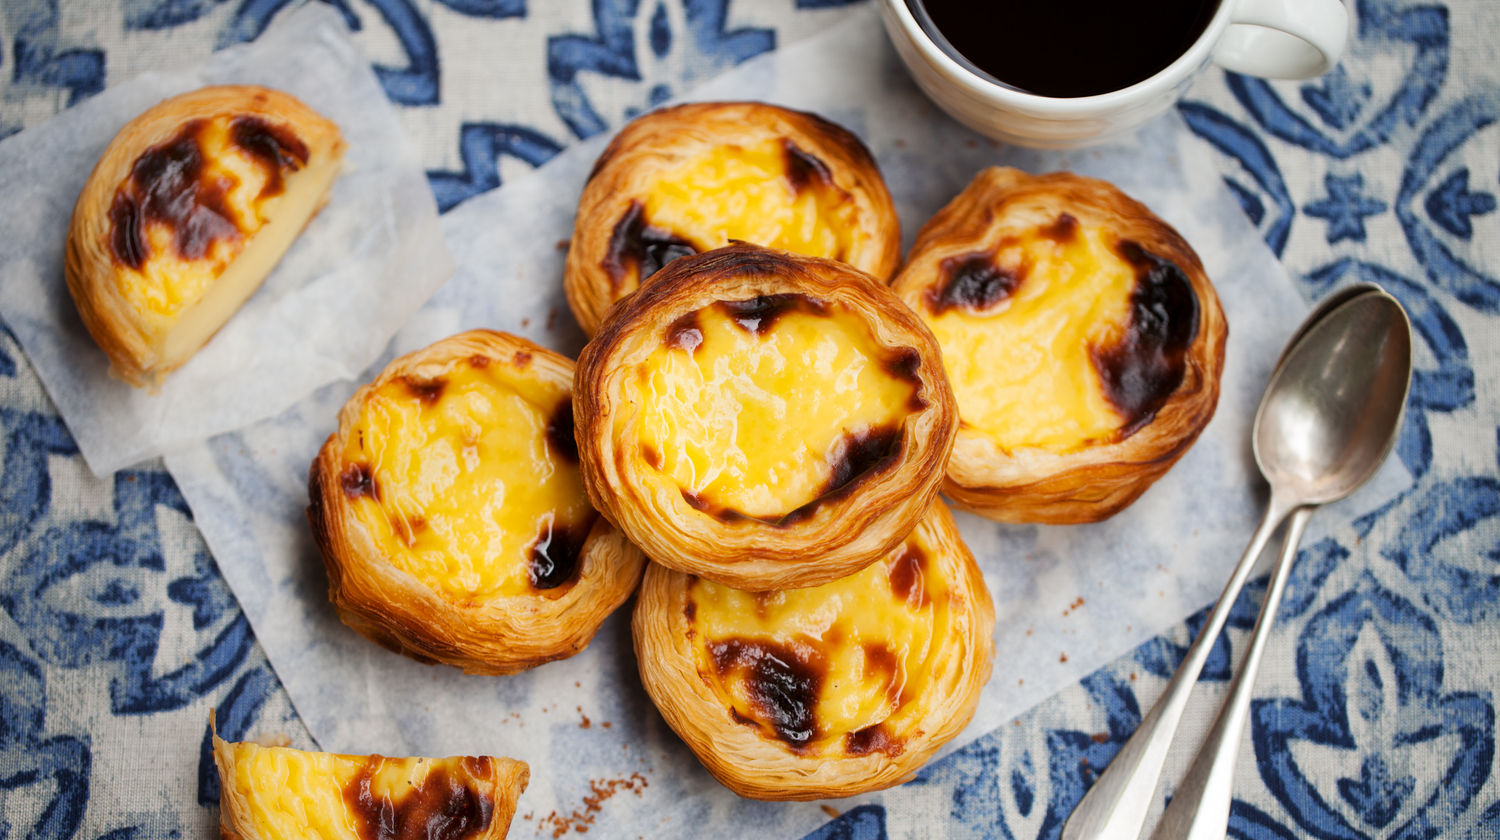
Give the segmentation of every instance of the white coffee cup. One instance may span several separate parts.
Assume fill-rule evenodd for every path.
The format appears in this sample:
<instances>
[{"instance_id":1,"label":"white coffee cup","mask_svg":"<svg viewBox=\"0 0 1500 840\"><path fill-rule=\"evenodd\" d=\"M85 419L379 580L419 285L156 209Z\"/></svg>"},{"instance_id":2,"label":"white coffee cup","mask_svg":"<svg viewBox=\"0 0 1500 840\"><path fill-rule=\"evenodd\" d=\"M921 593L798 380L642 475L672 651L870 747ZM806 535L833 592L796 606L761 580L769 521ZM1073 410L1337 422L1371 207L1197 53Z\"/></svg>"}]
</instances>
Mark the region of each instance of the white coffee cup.
<instances>
[{"instance_id":1,"label":"white coffee cup","mask_svg":"<svg viewBox=\"0 0 1500 840\"><path fill-rule=\"evenodd\" d=\"M1334 67L1348 39L1349 16L1340 0L1221 0L1210 21L1193 44L1165 68L1143 81L1103 94L1070 98L1041 96L1005 86L962 63L934 41L913 13L908 0L880 0L881 17L891 41L919 87L937 104L960 122L996 139L1025 146L1059 148L1085 146L1113 139L1129 132L1172 106L1211 60L1226 69L1259 77L1291 79L1315 77Z\"/></svg>"}]
</instances>

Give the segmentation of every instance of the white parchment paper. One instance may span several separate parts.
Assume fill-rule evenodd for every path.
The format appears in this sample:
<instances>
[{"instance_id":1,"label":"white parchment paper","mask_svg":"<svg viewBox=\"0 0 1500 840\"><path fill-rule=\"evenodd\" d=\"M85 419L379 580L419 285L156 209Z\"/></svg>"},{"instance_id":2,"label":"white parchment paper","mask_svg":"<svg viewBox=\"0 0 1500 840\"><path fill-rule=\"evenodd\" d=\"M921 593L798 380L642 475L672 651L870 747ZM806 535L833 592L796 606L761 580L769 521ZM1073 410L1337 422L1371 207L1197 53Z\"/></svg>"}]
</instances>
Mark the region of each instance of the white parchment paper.
<instances>
[{"instance_id":1,"label":"white parchment paper","mask_svg":"<svg viewBox=\"0 0 1500 840\"><path fill-rule=\"evenodd\" d=\"M50 121L0 142L0 312L33 364L94 473L102 475L189 442L243 426L281 411L327 382L355 377L377 357L397 328L452 274L453 262L443 242L436 207L414 148L405 140L379 83L334 10L316 3L286 16L254 43L221 51L196 68L181 72L147 74L111 88ZM204 86L231 83L258 84L289 92L339 125L348 147L345 166L327 202L256 294L194 358L169 376L156 394L109 377L107 360L84 329L63 281L64 247L74 203L103 149L125 123L164 98Z\"/></svg>"},{"instance_id":2,"label":"white parchment paper","mask_svg":"<svg viewBox=\"0 0 1500 840\"><path fill-rule=\"evenodd\" d=\"M865 14L823 36L744 65L695 93L694 98L754 98L814 110L851 128L868 142L893 190L908 237L983 166L1005 162L1033 171L1067 168L1111 179L1170 220L1200 252L1223 299L1231 327L1222 397L1215 420L1189 454L1133 507L1103 525L1073 527L1005 526L961 515L961 530L982 565L997 606L996 666L975 720L951 749L995 727L1201 608L1216 596L1260 515L1262 499L1248 447L1250 419L1279 350L1307 307L1224 188L1214 166L1175 115L1156 122L1131 144L1067 155L1037 153L994 146L941 115L908 81L872 15ZM327 580L304 520L306 470L353 384L327 387L276 418L170 456L167 462L302 718L323 747L340 751L431 754L491 752L530 761L533 775L511 834L547 837L592 815L596 832L605 837L797 837L828 820L815 803L751 803L715 783L662 721L639 685L625 610L611 617L585 653L511 678L473 677L391 655L341 625L326 600ZM561 292L562 249L584 179L607 138L597 138L561 155L538 172L464 205L444 217L444 230L461 267L458 273L397 335L388 358L468 327L485 326L516 332L573 355L583 343ZM1396 465L1352 501L1313 520L1325 530L1407 487L1410 478Z\"/></svg>"}]
</instances>

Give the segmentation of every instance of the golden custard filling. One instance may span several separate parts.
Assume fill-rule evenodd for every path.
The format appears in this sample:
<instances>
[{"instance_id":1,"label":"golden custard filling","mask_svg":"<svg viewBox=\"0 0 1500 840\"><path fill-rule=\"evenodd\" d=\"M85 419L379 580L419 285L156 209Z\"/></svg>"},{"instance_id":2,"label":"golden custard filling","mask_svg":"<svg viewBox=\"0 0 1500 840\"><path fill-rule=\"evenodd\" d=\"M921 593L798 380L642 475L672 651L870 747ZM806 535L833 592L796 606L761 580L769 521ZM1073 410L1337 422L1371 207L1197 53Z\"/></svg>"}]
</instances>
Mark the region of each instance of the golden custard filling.
<instances>
[{"instance_id":1,"label":"golden custard filling","mask_svg":"<svg viewBox=\"0 0 1500 840\"><path fill-rule=\"evenodd\" d=\"M826 164L786 139L774 139L754 146L721 145L652 177L642 200L633 203L612 234L607 264L622 295L675 257L721 248L734 239L805 255L845 260L856 242L857 209L850 195L836 186Z\"/></svg>"},{"instance_id":2,"label":"golden custard filling","mask_svg":"<svg viewBox=\"0 0 1500 840\"><path fill-rule=\"evenodd\" d=\"M194 120L185 124L174 136L142 153L115 192L109 210L109 246L116 265L119 290L148 334L160 340L201 302L206 309L223 309L231 298L243 298L270 268L315 211L339 168L336 161L318 158L291 129L246 113ZM256 237L266 227L276 228L274 235Z\"/></svg>"},{"instance_id":3,"label":"golden custard filling","mask_svg":"<svg viewBox=\"0 0 1500 840\"><path fill-rule=\"evenodd\" d=\"M940 345L964 426L987 436L1003 450L1036 448L1060 454L1123 438L1149 419L1182 378L1182 355L1196 330L1196 298L1179 268L1098 227L1083 227L1065 213L1055 224L1001 240L995 248L947 258L940 263L938 283L927 291L923 315Z\"/></svg>"},{"instance_id":4,"label":"golden custard filling","mask_svg":"<svg viewBox=\"0 0 1500 840\"><path fill-rule=\"evenodd\" d=\"M864 323L843 307L792 293L710 305L672 323L637 375L636 413L621 412L614 427L616 439L636 447L646 465L676 485L691 506L726 519L751 518L774 523L794 520L821 499L894 461L900 452L905 417L922 406L915 377L916 353L912 349L886 350L877 346Z\"/></svg>"},{"instance_id":5,"label":"golden custard filling","mask_svg":"<svg viewBox=\"0 0 1500 840\"><path fill-rule=\"evenodd\" d=\"M757 727L765 737L780 740L798 754L818 756L861 755L876 751L899 756L914 725L926 713L928 689L944 656L953 655L950 585L921 527L906 542L882 560L849 577L811 588L748 594L696 577L689 587L687 614L694 644L697 671L741 723Z\"/></svg>"},{"instance_id":6,"label":"golden custard filling","mask_svg":"<svg viewBox=\"0 0 1500 840\"><path fill-rule=\"evenodd\" d=\"M359 520L393 565L408 572L450 602L461 605L559 588L573 581L578 555L595 518L576 460L570 394L565 386L537 381L520 366L530 358L518 353L515 359L493 360L480 356L456 361L440 376L422 382L403 377L382 383L364 403L357 427L346 438L340 482Z\"/></svg>"},{"instance_id":7,"label":"golden custard filling","mask_svg":"<svg viewBox=\"0 0 1500 840\"><path fill-rule=\"evenodd\" d=\"M394 823L418 830L413 836L463 837L476 835L490 824L495 808L488 791L493 769L489 757L393 758L308 752L287 748L220 742L218 748L228 760L223 782L245 797L249 807L248 816L262 838L347 838L354 840L387 835L380 826Z\"/></svg>"}]
</instances>

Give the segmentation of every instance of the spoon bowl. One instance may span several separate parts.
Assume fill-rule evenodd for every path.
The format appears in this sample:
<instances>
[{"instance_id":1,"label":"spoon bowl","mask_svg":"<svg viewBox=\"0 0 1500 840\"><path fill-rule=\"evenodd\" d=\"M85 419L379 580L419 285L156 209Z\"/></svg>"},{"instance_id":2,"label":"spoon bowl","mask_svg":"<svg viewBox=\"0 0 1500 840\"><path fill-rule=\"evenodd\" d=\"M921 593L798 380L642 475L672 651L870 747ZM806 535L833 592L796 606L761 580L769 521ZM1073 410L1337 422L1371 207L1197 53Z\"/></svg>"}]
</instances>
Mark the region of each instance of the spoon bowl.
<instances>
[{"instance_id":1,"label":"spoon bowl","mask_svg":"<svg viewBox=\"0 0 1500 840\"><path fill-rule=\"evenodd\" d=\"M1400 423L1410 380L1411 341L1409 324L1399 304L1384 291L1369 291L1344 298L1303 331L1285 355L1270 380L1255 418L1253 444L1257 464L1271 485L1285 487L1306 504L1327 504L1350 494L1371 477L1390 452Z\"/></svg>"}]
</instances>

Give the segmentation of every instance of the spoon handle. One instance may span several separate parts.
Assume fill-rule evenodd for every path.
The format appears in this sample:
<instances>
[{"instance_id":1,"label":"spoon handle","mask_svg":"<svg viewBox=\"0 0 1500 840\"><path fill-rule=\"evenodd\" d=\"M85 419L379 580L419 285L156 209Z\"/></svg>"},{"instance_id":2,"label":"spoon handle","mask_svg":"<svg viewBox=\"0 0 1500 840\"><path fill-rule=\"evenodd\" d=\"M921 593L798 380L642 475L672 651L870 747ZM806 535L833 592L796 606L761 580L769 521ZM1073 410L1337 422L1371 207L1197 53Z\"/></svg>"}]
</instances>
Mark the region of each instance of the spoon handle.
<instances>
[{"instance_id":1,"label":"spoon handle","mask_svg":"<svg viewBox=\"0 0 1500 840\"><path fill-rule=\"evenodd\" d=\"M1167 807L1151 840L1222 840L1226 833L1233 792L1233 776L1239 748L1248 716L1256 676L1302 535L1313 508L1303 507L1295 510L1290 519L1281 551L1243 662L1233 681L1228 698L1186 775Z\"/></svg>"},{"instance_id":2,"label":"spoon handle","mask_svg":"<svg viewBox=\"0 0 1500 840\"><path fill-rule=\"evenodd\" d=\"M1062 830L1061 840L1137 840L1154 799L1155 788L1174 734L1195 683L1243 585L1272 534L1291 511L1273 490L1265 514L1203 627L1163 694L1137 729L1078 804Z\"/></svg>"}]
</instances>

